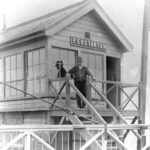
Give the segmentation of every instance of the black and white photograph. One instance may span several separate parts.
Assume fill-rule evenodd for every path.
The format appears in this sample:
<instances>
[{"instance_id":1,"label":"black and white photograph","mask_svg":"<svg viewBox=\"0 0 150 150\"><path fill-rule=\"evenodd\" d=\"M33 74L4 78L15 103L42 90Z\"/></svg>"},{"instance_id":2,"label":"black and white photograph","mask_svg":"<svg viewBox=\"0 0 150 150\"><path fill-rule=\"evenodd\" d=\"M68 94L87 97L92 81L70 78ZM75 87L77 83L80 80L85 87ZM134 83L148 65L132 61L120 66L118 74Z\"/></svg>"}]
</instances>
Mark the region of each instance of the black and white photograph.
<instances>
[{"instance_id":1,"label":"black and white photograph","mask_svg":"<svg viewBox=\"0 0 150 150\"><path fill-rule=\"evenodd\" d=\"M0 150L150 150L150 51L150 0L0 0Z\"/></svg>"}]
</instances>

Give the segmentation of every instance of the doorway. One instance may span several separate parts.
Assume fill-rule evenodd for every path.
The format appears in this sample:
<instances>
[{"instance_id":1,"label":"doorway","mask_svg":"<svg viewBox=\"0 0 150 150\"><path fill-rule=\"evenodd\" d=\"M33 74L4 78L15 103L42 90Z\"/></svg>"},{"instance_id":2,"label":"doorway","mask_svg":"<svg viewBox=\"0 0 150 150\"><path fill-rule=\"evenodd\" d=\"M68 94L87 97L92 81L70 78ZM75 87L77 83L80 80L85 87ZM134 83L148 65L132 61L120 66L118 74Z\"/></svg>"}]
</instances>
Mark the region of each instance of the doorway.
<instances>
[{"instance_id":1,"label":"doorway","mask_svg":"<svg viewBox=\"0 0 150 150\"><path fill-rule=\"evenodd\" d=\"M121 75L120 71L121 73L120 64L120 58L118 58L107 56L106 59L106 77L107 81L120 81L120 73ZM114 88L107 94L108 101L109 100L116 108L120 102L119 101L120 93L118 88L116 87L115 87L113 88L113 86L115 85L113 84L107 84L107 91L111 90L109 89Z\"/></svg>"}]
</instances>

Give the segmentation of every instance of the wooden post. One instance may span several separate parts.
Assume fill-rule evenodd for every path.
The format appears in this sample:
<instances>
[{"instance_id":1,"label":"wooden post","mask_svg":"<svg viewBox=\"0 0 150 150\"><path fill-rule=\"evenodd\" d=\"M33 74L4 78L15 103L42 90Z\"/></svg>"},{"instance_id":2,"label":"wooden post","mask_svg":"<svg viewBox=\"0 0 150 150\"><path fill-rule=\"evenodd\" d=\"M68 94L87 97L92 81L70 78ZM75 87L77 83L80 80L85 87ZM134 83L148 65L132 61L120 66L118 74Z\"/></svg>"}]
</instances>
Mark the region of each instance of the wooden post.
<instances>
[{"instance_id":1,"label":"wooden post","mask_svg":"<svg viewBox=\"0 0 150 150\"><path fill-rule=\"evenodd\" d=\"M145 122L145 112L146 96L146 92L147 76L147 70L148 54L148 40L150 20L150 0L145 0L144 16L143 21L143 29L142 44L142 48L141 65L141 89L142 91L140 99L140 114L139 123L140 123L144 124ZM139 145L138 143L138 150L140 150L143 145ZM138 131L142 134L140 129L140 131Z\"/></svg>"},{"instance_id":2,"label":"wooden post","mask_svg":"<svg viewBox=\"0 0 150 150\"><path fill-rule=\"evenodd\" d=\"M30 132L27 132L27 134L26 139L27 137L26 142L26 150L31 150L31 136Z\"/></svg>"},{"instance_id":3,"label":"wooden post","mask_svg":"<svg viewBox=\"0 0 150 150\"><path fill-rule=\"evenodd\" d=\"M71 96L70 92L71 94L70 90L69 77L66 81L66 107L70 107L71 103L70 99L71 101Z\"/></svg>"},{"instance_id":4,"label":"wooden post","mask_svg":"<svg viewBox=\"0 0 150 150\"><path fill-rule=\"evenodd\" d=\"M91 87L89 82L90 78L88 76L86 84L87 90L86 91L87 95L87 99L90 103L92 101L91 98L92 100L91 91Z\"/></svg>"}]
</instances>

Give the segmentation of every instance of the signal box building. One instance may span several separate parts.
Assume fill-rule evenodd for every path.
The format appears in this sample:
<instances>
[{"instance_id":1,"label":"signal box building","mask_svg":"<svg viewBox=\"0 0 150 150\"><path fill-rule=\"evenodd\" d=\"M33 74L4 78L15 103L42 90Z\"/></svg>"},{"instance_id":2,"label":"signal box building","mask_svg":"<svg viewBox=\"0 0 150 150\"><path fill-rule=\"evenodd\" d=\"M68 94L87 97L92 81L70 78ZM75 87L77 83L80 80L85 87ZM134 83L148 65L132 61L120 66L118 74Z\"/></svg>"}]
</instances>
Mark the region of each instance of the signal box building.
<instances>
[{"instance_id":1,"label":"signal box building","mask_svg":"<svg viewBox=\"0 0 150 150\"><path fill-rule=\"evenodd\" d=\"M121 64L124 53L128 52L132 50L132 46L122 33L106 14L96 1L83 1L35 19L4 30L2 34L2 40L0 44L0 121L1 126L18 125L18 127L26 125L30 128L35 125L43 127L44 131L40 130L36 135L32 134L27 134L27 139L31 138L30 145L26 144L26 134L23 139L20 138L15 144L10 146L9 142L18 135L17 129L1 134L0 141L1 147L8 146L6 149L27 149L27 147L33 150L57 149L58 150L77 150L86 144L86 148L96 150L103 146L103 140L107 139L106 145L107 149L122 149L124 141L119 139L124 136L125 131L115 131L114 135L108 134L104 137L99 135L99 138L90 145L87 144L90 134L94 135L98 131L86 132L81 129L70 129L69 125L97 125L97 124L107 126L107 124L116 124L127 123L126 118L130 118L133 123L136 119L140 119L139 107L140 107L139 99L136 93L139 89L139 85L121 84L122 68ZM78 56L83 57L83 63L90 71L96 80L87 79L87 90L88 98L86 98L78 91L74 85L73 80L68 77L62 78L57 78L57 70L55 65L57 60L62 60L67 71L78 63L77 60ZM82 109L77 107L76 93L77 92L86 104L86 108ZM54 126L55 131L44 130L46 125ZM47 146L35 136L37 136L42 140L50 145ZM133 88L137 87L137 90L127 90L123 88ZM58 127L65 124L69 131L65 128ZM131 100L135 93L136 96L135 101ZM135 135L138 139L139 135L136 131ZM118 141L116 142L113 136L117 137ZM127 94L128 91L134 93Z\"/></svg>"}]
</instances>

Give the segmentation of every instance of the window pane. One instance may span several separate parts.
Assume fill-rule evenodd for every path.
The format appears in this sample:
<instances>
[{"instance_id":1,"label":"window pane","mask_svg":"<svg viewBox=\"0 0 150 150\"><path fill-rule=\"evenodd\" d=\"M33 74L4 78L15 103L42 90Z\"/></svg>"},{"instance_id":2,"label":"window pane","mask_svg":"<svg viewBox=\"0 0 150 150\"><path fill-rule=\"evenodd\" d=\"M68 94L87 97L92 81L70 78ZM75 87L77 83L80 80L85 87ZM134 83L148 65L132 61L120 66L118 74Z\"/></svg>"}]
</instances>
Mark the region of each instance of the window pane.
<instances>
[{"instance_id":1,"label":"window pane","mask_svg":"<svg viewBox=\"0 0 150 150\"><path fill-rule=\"evenodd\" d=\"M28 66L32 66L33 64L32 52L29 52L28 55L28 60L27 63L28 61Z\"/></svg>"},{"instance_id":2,"label":"window pane","mask_svg":"<svg viewBox=\"0 0 150 150\"><path fill-rule=\"evenodd\" d=\"M97 68L96 73L96 79L98 80L102 80L102 70L99 69L99 71Z\"/></svg>"},{"instance_id":3,"label":"window pane","mask_svg":"<svg viewBox=\"0 0 150 150\"><path fill-rule=\"evenodd\" d=\"M17 80L23 79L23 70L24 69L21 68L17 69Z\"/></svg>"},{"instance_id":4,"label":"window pane","mask_svg":"<svg viewBox=\"0 0 150 150\"><path fill-rule=\"evenodd\" d=\"M67 53L69 53L69 57L68 55L69 59L69 63L68 61L69 65L74 66L75 64L75 53L71 51Z\"/></svg>"},{"instance_id":5,"label":"window pane","mask_svg":"<svg viewBox=\"0 0 150 150\"><path fill-rule=\"evenodd\" d=\"M88 54L87 53L83 53L83 65L87 66L88 67L89 67L88 58Z\"/></svg>"},{"instance_id":6,"label":"window pane","mask_svg":"<svg viewBox=\"0 0 150 150\"><path fill-rule=\"evenodd\" d=\"M11 69L15 69L16 67L16 56L11 56Z\"/></svg>"},{"instance_id":7,"label":"window pane","mask_svg":"<svg viewBox=\"0 0 150 150\"><path fill-rule=\"evenodd\" d=\"M45 64L41 65L40 66L40 76L45 76Z\"/></svg>"},{"instance_id":8,"label":"window pane","mask_svg":"<svg viewBox=\"0 0 150 150\"><path fill-rule=\"evenodd\" d=\"M43 50L40 50L40 64L43 63L45 63L45 49L41 49Z\"/></svg>"},{"instance_id":9,"label":"window pane","mask_svg":"<svg viewBox=\"0 0 150 150\"><path fill-rule=\"evenodd\" d=\"M10 70L10 57L7 57L5 60L5 62L6 70Z\"/></svg>"},{"instance_id":10,"label":"window pane","mask_svg":"<svg viewBox=\"0 0 150 150\"><path fill-rule=\"evenodd\" d=\"M12 86L11 89L11 95L14 96L16 95L16 89L12 88L13 87L17 88L16 87L16 82L12 82L11 85Z\"/></svg>"},{"instance_id":11,"label":"window pane","mask_svg":"<svg viewBox=\"0 0 150 150\"><path fill-rule=\"evenodd\" d=\"M11 81L17 80L16 79L16 70L11 70Z\"/></svg>"},{"instance_id":12,"label":"window pane","mask_svg":"<svg viewBox=\"0 0 150 150\"><path fill-rule=\"evenodd\" d=\"M39 80L34 80L34 93L39 93L39 84L40 84Z\"/></svg>"},{"instance_id":13,"label":"window pane","mask_svg":"<svg viewBox=\"0 0 150 150\"><path fill-rule=\"evenodd\" d=\"M22 57L21 56L23 55L19 54L17 56L17 68L23 67L22 66Z\"/></svg>"},{"instance_id":14,"label":"window pane","mask_svg":"<svg viewBox=\"0 0 150 150\"><path fill-rule=\"evenodd\" d=\"M60 59L64 61L63 62L65 65L69 63L66 62L68 62L67 51L61 50L60 51Z\"/></svg>"},{"instance_id":15,"label":"window pane","mask_svg":"<svg viewBox=\"0 0 150 150\"><path fill-rule=\"evenodd\" d=\"M41 93L42 93L46 91L45 84L45 79L41 79L40 81L41 81L40 85L41 83Z\"/></svg>"},{"instance_id":16,"label":"window pane","mask_svg":"<svg viewBox=\"0 0 150 150\"><path fill-rule=\"evenodd\" d=\"M98 68L102 69L103 64L102 57L101 55L96 55L96 68Z\"/></svg>"},{"instance_id":17,"label":"window pane","mask_svg":"<svg viewBox=\"0 0 150 150\"><path fill-rule=\"evenodd\" d=\"M34 65L38 65L39 63L39 51L34 51L33 54L33 63Z\"/></svg>"},{"instance_id":18,"label":"window pane","mask_svg":"<svg viewBox=\"0 0 150 150\"><path fill-rule=\"evenodd\" d=\"M33 76L33 67L29 67L31 68L28 68L28 79L32 78Z\"/></svg>"},{"instance_id":19,"label":"window pane","mask_svg":"<svg viewBox=\"0 0 150 150\"><path fill-rule=\"evenodd\" d=\"M89 57L89 68L95 68L95 55L90 54Z\"/></svg>"},{"instance_id":20,"label":"window pane","mask_svg":"<svg viewBox=\"0 0 150 150\"><path fill-rule=\"evenodd\" d=\"M38 77L39 75L39 66L35 66L33 67L34 77Z\"/></svg>"},{"instance_id":21,"label":"window pane","mask_svg":"<svg viewBox=\"0 0 150 150\"><path fill-rule=\"evenodd\" d=\"M10 71L6 71L6 75L5 73L6 77L6 81L10 81Z\"/></svg>"},{"instance_id":22,"label":"window pane","mask_svg":"<svg viewBox=\"0 0 150 150\"><path fill-rule=\"evenodd\" d=\"M52 57L53 55L52 60L52 64L55 65L56 61L60 59L59 56L59 50L55 49L53 49L52 52Z\"/></svg>"},{"instance_id":23,"label":"window pane","mask_svg":"<svg viewBox=\"0 0 150 150\"><path fill-rule=\"evenodd\" d=\"M10 96L10 87L6 86L5 87L5 94L6 96ZM5 83L9 85L11 84L7 83Z\"/></svg>"},{"instance_id":24,"label":"window pane","mask_svg":"<svg viewBox=\"0 0 150 150\"><path fill-rule=\"evenodd\" d=\"M17 84L17 89L23 90L23 81L18 81ZM19 91L17 91L17 95L24 95L24 93Z\"/></svg>"},{"instance_id":25,"label":"window pane","mask_svg":"<svg viewBox=\"0 0 150 150\"><path fill-rule=\"evenodd\" d=\"M93 69L90 68L89 70L95 78L96 75L96 71L97 70Z\"/></svg>"},{"instance_id":26,"label":"window pane","mask_svg":"<svg viewBox=\"0 0 150 150\"><path fill-rule=\"evenodd\" d=\"M33 93L33 80L31 80L27 82L27 92L32 93Z\"/></svg>"}]
</instances>

